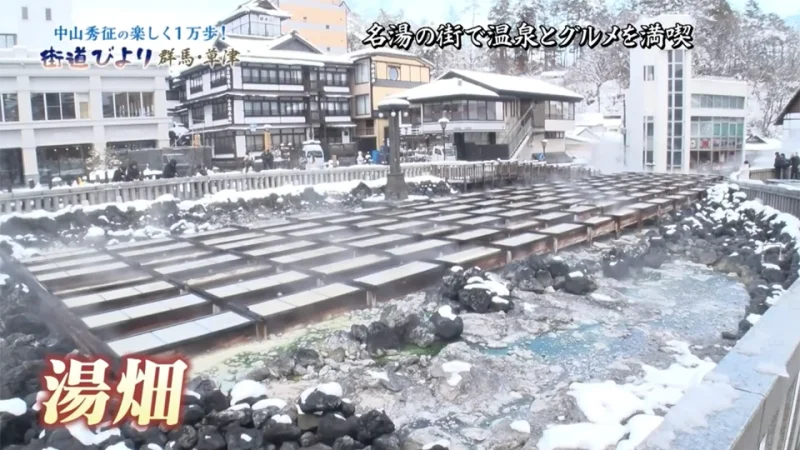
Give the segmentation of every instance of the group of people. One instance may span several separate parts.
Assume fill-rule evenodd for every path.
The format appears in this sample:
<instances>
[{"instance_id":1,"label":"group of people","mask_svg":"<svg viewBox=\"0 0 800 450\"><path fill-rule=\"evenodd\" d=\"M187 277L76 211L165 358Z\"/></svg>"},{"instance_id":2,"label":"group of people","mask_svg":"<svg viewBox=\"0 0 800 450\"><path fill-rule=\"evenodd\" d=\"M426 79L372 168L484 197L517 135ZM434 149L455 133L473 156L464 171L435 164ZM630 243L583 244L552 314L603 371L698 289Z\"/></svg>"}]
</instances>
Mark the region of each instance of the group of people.
<instances>
[{"instance_id":1,"label":"group of people","mask_svg":"<svg viewBox=\"0 0 800 450\"><path fill-rule=\"evenodd\" d=\"M262 164L262 170L270 170L275 168L275 160L274 153L268 148L261 153L260 157ZM255 152L249 152L245 157L244 164L245 162L245 173L255 169L256 156Z\"/></svg>"},{"instance_id":2,"label":"group of people","mask_svg":"<svg viewBox=\"0 0 800 450\"><path fill-rule=\"evenodd\" d=\"M112 182L135 181L143 179L143 173L139 169L138 164L134 161L130 161L127 166L122 165L116 168L113 174L112 178Z\"/></svg>"},{"instance_id":3,"label":"group of people","mask_svg":"<svg viewBox=\"0 0 800 450\"><path fill-rule=\"evenodd\" d=\"M784 153L775 152L774 169L774 175L776 179L791 179L793 180L800 179L800 175L798 171L800 167L800 154L796 153L789 158L786 157Z\"/></svg>"}]
</instances>

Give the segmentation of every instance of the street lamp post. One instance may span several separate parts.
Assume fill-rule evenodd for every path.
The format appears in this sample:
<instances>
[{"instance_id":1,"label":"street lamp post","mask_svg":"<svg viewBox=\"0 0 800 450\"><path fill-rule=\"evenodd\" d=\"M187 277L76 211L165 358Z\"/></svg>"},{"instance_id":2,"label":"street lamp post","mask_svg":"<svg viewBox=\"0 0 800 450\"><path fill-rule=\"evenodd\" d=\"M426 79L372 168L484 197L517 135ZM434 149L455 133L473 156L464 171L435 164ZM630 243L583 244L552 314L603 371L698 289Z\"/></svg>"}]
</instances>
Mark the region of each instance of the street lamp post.
<instances>
[{"instance_id":1,"label":"street lamp post","mask_svg":"<svg viewBox=\"0 0 800 450\"><path fill-rule=\"evenodd\" d=\"M443 144L442 151L442 156L446 159L445 154L446 156L446 129L449 123L449 119L443 115L438 121L439 124L442 130L442 140Z\"/></svg>"},{"instance_id":2,"label":"street lamp post","mask_svg":"<svg viewBox=\"0 0 800 450\"><path fill-rule=\"evenodd\" d=\"M543 139L541 142L543 153L543 158L545 161L546 163L546 147L548 142L547 139Z\"/></svg>"},{"instance_id":3,"label":"street lamp post","mask_svg":"<svg viewBox=\"0 0 800 450\"><path fill-rule=\"evenodd\" d=\"M387 98L378 103L378 109L389 122L389 173L387 177L387 183L385 191L385 199L391 201L401 201L408 198L408 192L403 173L400 166L400 121L401 115L409 109L410 103L406 100L398 98Z\"/></svg>"}]
</instances>

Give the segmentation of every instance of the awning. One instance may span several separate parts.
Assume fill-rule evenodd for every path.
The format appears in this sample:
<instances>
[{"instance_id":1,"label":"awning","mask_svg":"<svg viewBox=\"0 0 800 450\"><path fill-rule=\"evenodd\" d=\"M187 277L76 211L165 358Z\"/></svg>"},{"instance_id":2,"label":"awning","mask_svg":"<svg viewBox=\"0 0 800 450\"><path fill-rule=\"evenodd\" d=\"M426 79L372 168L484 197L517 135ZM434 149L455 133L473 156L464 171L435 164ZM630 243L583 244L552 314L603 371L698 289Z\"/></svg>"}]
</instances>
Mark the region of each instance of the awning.
<instances>
[{"instance_id":1,"label":"awning","mask_svg":"<svg viewBox=\"0 0 800 450\"><path fill-rule=\"evenodd\" d=\"M327 127L336 128L352 128L356 127L356 124L351 122L352 123L340 123L326 124Z\"/></svg>"}]
</instances>

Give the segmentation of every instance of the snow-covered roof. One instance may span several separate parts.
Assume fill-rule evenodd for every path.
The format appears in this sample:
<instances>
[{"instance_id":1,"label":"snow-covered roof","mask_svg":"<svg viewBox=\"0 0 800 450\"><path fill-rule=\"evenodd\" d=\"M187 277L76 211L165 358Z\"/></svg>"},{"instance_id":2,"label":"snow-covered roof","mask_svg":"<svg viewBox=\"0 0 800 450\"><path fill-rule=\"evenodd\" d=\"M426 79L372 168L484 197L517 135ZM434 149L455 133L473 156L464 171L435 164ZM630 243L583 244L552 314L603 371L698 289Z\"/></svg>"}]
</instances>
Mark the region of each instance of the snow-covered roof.
<instances>
[{"instance_id":1,"label":"snow-covered roof","mask_svg":"<svg viewBox=\"0 0 800 450\"><path fill-rule=\"evenodd\" d=\"M298 41L309 48L310 52L290 51L301 55L323 55L322 51L300 35L296 30L292 31L278 38L244 35L229 35L224 39L219 40L216 42L224 47L229 47L241 53L240 56L261 57L271 57L276 51L289 52L289 50L276 50L280 45L292 41ZM327 55L332 57L327 59L344 62L340 56L336 55Z\"/></svg>"},{"instance_id":2,"label":"snow-covered roof","mask_svg":"<svg viewBox=\"0 0 800 450\"><path fill-rule=\"evenodd\" d=\"M220 24L225 23L234 18L245 13L253 13L264 14L285 19L291 18L291 14L278 8L269 0L251 0L238 6L237 9L218 22Z\"/></svg>"},{"instance_id":3,"label":"snow-covered roof","mask_svg":"<svg viewBox=\"0 0 800 450\"><path fill-rule=\"evenodd\" d=\"M403 98L411 102L419 102L431 99L456 98L479 98L488 99L499 98L498 94L494 92L458 78L453 78L449 79L439 79L392 95L391 97Z\"/></svg>"},{"instance_id":4,"label":"snow-covered roof","mask_svg":"<svg viewBox=\"0 0 800 450\"><path fill-rule=\"evenodd\" d=\"M784 117L791 112L800 100L800 89L798 89L780 113L777 118L775 124L781 126L783 125Z\"/></svg>"},{"instance_id":5,"label":"snow-covered roof","mask_svg":"<svg viewBox=\"0 0 800 450\"><path fill-rule=\"evenodd\" d=\"M350 62L354 62L361 59L373 56L379 56L402 57L415 59L425 64L429 67L433 67L433 64L421 57L413 53L401 50L386 48L380 48L376 49L372 48L363 49L348 53L343 56Z\"/></svg>"},{"instance_id":6,"label":"snow-covered roof","mask_svg":"<svg viewBox=\"0 0 800 450\"><path fill-rule=\"evenodd\" d=\"M490 89L498 93L509 93L560 98L577 101L583 100L582 96L572 91L557 85L533 78L499 74L488 72L475 71L458 69L452 69L439 77L439 79L458 77L462 78L485 88Z\"/></svg>"},{"instance_id":7,"label":"snow-covered roof","mask_svg":"<svg viewBox=\"0 0 800 450\"><path fill-rule=\"evenodd\" d=\"M600 136L591 129L591 128L583 126L578 126L571 132L574 136L592 140L599 140Z\"/></svg>"},{"instance_id":8,"label":"snow-covered roof","mask_svg":"<svg viewBox=\"0 0 800 450\"><path fill-rule=\"evenodd\" d=\"M781 139L769 138L758 135L751 135L744 141L744 152L772 152L779 151L783 148Z\"/></svg>"},{"instance_id":9,"label":"snow-covered roof","mask_svg":"<svg viewBox=\"0 0 800 450\"><path fill-rule=\"evenodd\" d=\"M579 142L592 144L599 142L599 138L595 137L590 137L585 135L581 135L573 131L574 132L565 132L565 139Z\"/></svg>"}]
</instances>

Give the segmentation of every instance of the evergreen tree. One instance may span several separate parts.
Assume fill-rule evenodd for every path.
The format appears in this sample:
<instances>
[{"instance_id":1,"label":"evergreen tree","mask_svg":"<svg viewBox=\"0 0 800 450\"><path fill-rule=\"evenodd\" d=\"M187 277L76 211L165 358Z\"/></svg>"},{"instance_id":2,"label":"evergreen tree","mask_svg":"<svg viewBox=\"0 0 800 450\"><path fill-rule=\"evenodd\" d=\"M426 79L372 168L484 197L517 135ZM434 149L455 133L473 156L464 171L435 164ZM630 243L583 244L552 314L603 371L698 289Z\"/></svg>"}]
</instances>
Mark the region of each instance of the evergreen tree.
<instances>
[{"instance_id":1,"label":"evergreen tree","mask_svg":"<svg viewBox=\"0 0 800 450\"><path fill-rule=\"evenodd\" d=\"M512 65L511 56L513 53L513 49L506 47L499 47L491 49L487 49L488 62L491 69L495 72L503 74L510 73ZM513 32L517 22L512 15L512 9L510 0L493 0L488 19L490 24L507 24L511 26Z\"/></svg>"}]
</instances>

